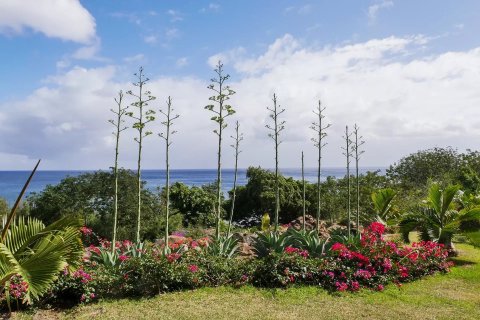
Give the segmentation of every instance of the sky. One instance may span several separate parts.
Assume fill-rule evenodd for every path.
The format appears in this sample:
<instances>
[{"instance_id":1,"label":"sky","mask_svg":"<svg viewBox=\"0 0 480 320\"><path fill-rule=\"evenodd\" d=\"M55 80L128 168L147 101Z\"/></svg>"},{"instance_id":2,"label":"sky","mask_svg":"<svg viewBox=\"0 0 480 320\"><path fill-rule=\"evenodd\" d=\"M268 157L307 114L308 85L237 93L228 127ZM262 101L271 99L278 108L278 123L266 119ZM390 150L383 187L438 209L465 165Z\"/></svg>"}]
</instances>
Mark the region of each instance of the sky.
<instances>
[{"instance_id":1,"label":"sky","mask_svg":"<svg viewBox=\"0 0 480 320\"><path fill-rule=\"evenodd\" d=\"M40 157L43 170L106 169L113 165L115 141L109 121L119 91L133 90L134 74L142 66L150 80L146 86L157 99L149 104L153 110L165 109L167 96L172 96L174 109L180 116L174 124L176 131L171 148L171 168L216 168L217 142L211 115L204 107L212 93L207 89L216 63L221 60L235 94L230 101L237 114L228 119L223 148L223 167L232 168L234 161L231 136L237 119L244 135L239 162L239 167L258 166L274 168L274 145L265 126L270 123L267 107L272 107L272 95L277 94L279 105L286 110L281 117L286 121L279 152L280 168L300 167L301 151L305 151L305 166L315 167L317 151L311 141L314 133L308 126L317 119L312 111L321 101L329 128L322 164L331 167L343 167L346 161L341 149L345 127L357 124L365 142L360 166L385 167L420 149L451 146L461 151L466 149L479 150L480 137L480 2L475 0L376 0L340 1L246 0L241 1L163 0L0 0L0 170L30 169ZM164 169L165 143L157 134L163 130L159 118L147 127L154 133L144 140L143 167L147 169ZM137 148L134 129L127 129L120 137L120 165L127 168L136 168Z\"/></svg>"}]
</instances>

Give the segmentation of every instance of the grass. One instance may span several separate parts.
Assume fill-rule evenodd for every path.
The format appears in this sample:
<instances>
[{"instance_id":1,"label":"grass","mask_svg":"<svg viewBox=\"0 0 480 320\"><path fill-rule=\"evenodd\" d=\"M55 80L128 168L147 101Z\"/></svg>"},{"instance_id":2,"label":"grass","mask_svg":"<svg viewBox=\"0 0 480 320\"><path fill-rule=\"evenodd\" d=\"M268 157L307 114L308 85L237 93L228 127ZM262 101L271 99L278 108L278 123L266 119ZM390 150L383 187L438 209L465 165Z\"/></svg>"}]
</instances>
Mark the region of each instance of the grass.
<instances>
[{"instance_id":1,"label":"grass","mask_svg":"<svg viewBox=\"0 0 480 320\"><path fill-rule=\"evenodd\" d=\"M313 287L295 287L284 290L271 290L248 287L237 289L227 287L207 288L191 291L166 294L149 299L126 299L101 301L95 304L82 306L66 311L38 311L35 315L25 313L14 315L16 319L163 319L236 319L356 319L480 319L480 250L464 244L460 244L456 246L461 254L455 260L456 265L449 274L432 276L404 285L400 288L390 284L382 293L365 290L356 293L330 294L319 288Z\"/></svg>"}]
</instances>

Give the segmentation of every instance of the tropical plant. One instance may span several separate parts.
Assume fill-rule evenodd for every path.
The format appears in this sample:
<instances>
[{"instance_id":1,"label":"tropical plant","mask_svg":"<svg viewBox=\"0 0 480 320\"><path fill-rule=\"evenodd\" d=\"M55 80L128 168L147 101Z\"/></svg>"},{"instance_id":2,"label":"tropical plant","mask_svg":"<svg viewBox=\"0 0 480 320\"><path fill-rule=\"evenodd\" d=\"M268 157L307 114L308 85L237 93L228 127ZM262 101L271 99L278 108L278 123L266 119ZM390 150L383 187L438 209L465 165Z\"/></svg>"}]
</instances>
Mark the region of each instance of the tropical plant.
<instances>
[{"instance_id":1,"label":"tropical plant","mask_svg":"<svg viewBox=\"0 0 480 320\"><path fill-rule=\"evenodd\" d=\"M11 298L10 291L10 282L15 278L20 278L25 284L23 301L30 303L46 292L57 277L60 271L67 267L73 269L80 263L83 252L83 247L80 237L79 229L81 225L81 219L63 218L47 226L37 219L31 217L25 218L16 218L16 210L24 193L40 162L38 161L9 214L2 217L2 226L0 242L0 286L4 289L8 306L11 311L10 302Z\"/></svg>"},{"instance_id":2,"label":"tropical plant","mask_svg":"<svg viewBox=\"0 0 480 320\"><path fill-rule=\"evenodd\" d=\"M419 231L422 240L434 240L445 245L445 247L454 251L454 247L452 241L453 235L461 232L460 226L462 221L472 221L480 219L480 207L475 207L470 209L458 210L455 206L454 201L460 187L456 185L449 185L442 190L438 184L434 183L429 190L426 206L419 207L417 211L409 214L404 217L400 223L400 228L405 242L409 242L408 236L409 232L415 230Z\"/></svg>"},{"instance_id":3,"label":"tropical plant","mask_svg":"<svg viewBox=\"0 0 480 320\"><path fill-rule=\"evenodd\" d=\"M115 249L114 247L117 237L117 231L118 209L118 168L119 146L120 135L122 131L126 130L128 128L122 124L126 121L123 120L124 115L126 115L128 107L122 107L123 96L123 92L119 90L118 98L114 99L117 105L117 109L111 109L111 112L116 116L116 120L112 119L108 120L115 128L115 131L112 133L115 137L115 158L113 170L114 178L114 204L113 225L112 246L111 250L113 254Z\"/></svg>"},{"instance_id":4,"label":"tropical plant","mask_svg":"<svg viewBox=\"0 0 480 320\"><path fill-rule=\"evenodd\" d=\"M159 136L165 140L165 148L166 156L165 160L166 166L166 182L165 187L166 193L165 208L165 215L166 219L165 226L165 243L168 243L169 232L170 196L170 177L169 154L169 150L172 143L171 136L177 132L170 129L173 124L173 121L180 117L177 115L172 115L173 108L171 107L172 101L170 95L167 100L167 111L159 110L161 114L165 116L165 120L160 123L165 127L165 132L160 133ZM165 246L165 250L169 251L168 250L168 246Z\"/></svg>"},{"instance_id":5,"label":"tropical plant","mask_svg":"<svg viewBox=\"0 0 480 320\"><path fill-rule=\"evenodd\" d=\"M135 121L131 128L138 130L138 136L134 138L138 145L137 172L137 210L136 233L136 242L140 242L141 216L142 203L141 194L141 189L142 185L141 176L142 143L144 138L152 134L152 131L145 131L147 124L155 120L155 111L151 109L144 110L148 107L149 102L157 99L153 96L152 96L150 91L144 91L144 87L150 78L146 78L143 72L143 67L139 67L139 72L134 74L134 75L139 81L132 84L138 88L138 93L133 93L131 90L126 93L130 95L136 99L131 105L136 108L137 112L131 112L125 113Z\"/></svg>"},{"instance_id":6,"label":"tropical plant","mask_svg":"<svg viewBox=\"0 0 480 320\"><path fill-rule=\"evenodd\" d=\"M256 253L257 257L264 257L272 253L282 253L288 244L288 239L289 235L286 233L280 233L273 231L269 231L267 232L263 232L257 233L257 237L253 243L253 251Z\"/></svg>"},{"instance_id":7,"label":"tropical plant","mask_svg":"<svg viewBox=\"0 0 480 320\"><path fill-rule=\"evenodd\" d=\"M325 252L329 239L323 239L318 235L318 230L314 229L309 231L298 231L292 228L287 231L288 235L287 243L293 247L307 251L311 257L318 258L322 256Z\"/></svg>"},{"instance_id":8,"label":"tropical plant","mask_svg":"<svg viewBox=\"0 0 480 320\"><path fill-rule=\"evenodd\" d=\"M392 202L396 195L396 193L392 188L388 188L378 190L371 194L371 197L373 204L376 217L376 220L388 226L394 217L391 213Z\"/></svg>"},{"instance_id":9,"label":"tropical plant","mask_svg":"<svg viewBox=\"0 0 480 320\"><path fill-rule=\"evenodd\" d=\"M243 134L239 133L239 123L240 122L236 121L235 132L235 136L231 136L232 140L233 138L235 143L230 146L235 149L235 154L234 177L234 179L232 197L230 210L230 214L228 227L227 232L227 236L231 235L230 234L232 223L234 212L235 203L236 197L236 193L238 166L238 159L239 155L241 152L239 149L239 145L240 143L243 139Z\"/></svg>"},{"instance_id":10,"label":"tropical plant","mask_svg":"<svg viewBox=\"0 0 480 320\"><path fill-rule=\"evenodd\" d=\"M280 139L280 134L285 128L285 120L279 120L280 115L285 112L285 108L280 108L280 105L277 105L277 98L274 92L272 102L273 100L273 108L267 107L267 110L271 112L269 116L273 119L273 126L267 124L266 128L272 131L267 135L274 140L275 148L275 200L274 231L277 232L278 230L279 218L280 204L279 171L279 146L282 142Z\"/></svg>"},{"instance_id":11,"label":"tropical plant","mask_svg":"<svg viewBox=\"0 0 480 320\"><path fill-rule=\"evenodd\" d=\"M225 76L223 69L223 64L219 60L214 71L216 74L217 78L211 78L211 84L207 87L214 92L213 96L209 97L209 100L218 105L218 109L216 109L214 104L206 105L205 109L214 113L214 116L210 119L218 124L218 128L213 131L218 137L217 168L217 178L216 182L217 192L216 221L216 237L220 237L220 224L222 209L222 196L221 185L222 181L221 170L222 140L223 130L227 127L226 118L234 114L235 112L231 105L227 104L226 103L235 92L227 85L224 83L231 77L227 73Z\"/></svg>"},{"instance_id":12,"label":"tropical plant","mask_svg":"<svg viewBox=\"0 0 480 320\"><path fill-rule=\"evenodd\" d=\"M238 252L239 246L238 240L232 235L221 236L219 237L214 239L210 242L206 248L206 252L211 255L223 257L229 259L235 257Z\"/></svg>"},{"instance_id":13,"label":"tropical plant","mask_svg":"<svg viewBox=\"0 0 480 320\"><path fill-rule=\"evenodd\" d=\"M326 107L321 108L321 102L319 99L317 109L312 112L318 117L318 122L313 122L310 128L316 132L317 136L311 139L318 150L318 159L317 178L316 199L317 197L316 220L317 230L320 226L321 206L321 169L322 151L327 143L322 141L327 137L326 131L332 124L323 125L322 122L325 117L323 113Z\"/></svg>"}]
</instances>

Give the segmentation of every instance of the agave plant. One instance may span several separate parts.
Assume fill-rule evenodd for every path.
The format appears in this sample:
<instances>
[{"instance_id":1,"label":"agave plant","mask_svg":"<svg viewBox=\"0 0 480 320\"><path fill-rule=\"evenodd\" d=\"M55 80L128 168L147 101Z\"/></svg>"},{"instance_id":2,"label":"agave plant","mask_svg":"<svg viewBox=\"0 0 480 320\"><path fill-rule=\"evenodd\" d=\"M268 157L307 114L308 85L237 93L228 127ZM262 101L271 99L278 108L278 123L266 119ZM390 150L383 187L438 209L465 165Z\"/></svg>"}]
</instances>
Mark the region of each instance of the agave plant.
<instances>
[{"instance_id":1,"label":"agave plant","mask_svg":"<svg viewBox=\"0 0 480 320\"><path fill-rule=\"evenodd\" d=\"M239 247L238 240L231 235L227 235L223 236L222 235L212 240L206 248L206 252L211 255L224 257L229 259L235 256L238 252Z\"/></svg>"},{"instance_id":2,"label":"agave plant","mask_svg":"<svg viewBox=\"0 0 480 320\"><path fill-rule=\"evenodd\" d=\"M448 248L454 250L452 239L454 234L463 232L460 227L462 222L472 221L480 219L480 207L476 207L458 211L454 204L454 200L459 190L459 186L448 186L442 190L438 184L433 184L430 189L427 200L427 206L421 207L415 212L408 214L400 223L400 229L405 242L409 242L408 236L409 232L416 230L418 231L422 240L434 240L445 245ZM472 235L476 236L476 232L468 232L464 234L467 236ZM470 240L477 245L475 237L471 237Z\"/></svg>"},{"instance_id":3,"label":"agave plant","mask_svg":"<svg viewBox=\"0 0 480 320\"><path fill-rule=\"evenodd\" d=\"M288 241L289 239L289 234L285 233L279 234L280 233L269 231L271 232L259 233L258 232L258 236L253 243L253 250L258 257L264 257L272 253L282 253L287 245L289 245Z\"/></svg>"},{"instance_id":4,"label":"agave plant","mask_svg":"<svg viewBox=\"0 0 480 320\"><path fill-rule=\"evenodd\" d=\"M60 271L66 268L74 269L80 262L83 252L83 247L79 229L81 225L81 219L63 218L46 227L40 220L32 218L15 218L16 210L24 193L40 162L39 161L27 181L10 213L3 218L0 242L0 285L4 288L8 306L10 310L10 295L9 291L10 283L13 277L21 277L23 281L27 283L27 290L23 299L26 303L30 303L49 290L51 285L57 277Z\"/></svg>"},{"instance_id":5,"label":"agave plant","mask_svg":"<svg viewBox=\"0 0 480 320\"><path fill-rule=\"evenodd\" d=\"M310 256L315 257L321 257L324 253L329 239L322 239L318 234L317 230L305 231L298 231L292 228L288 230L287 243L292 246L296 248L302 249L308 251Z\"/></svg>"},{"instance_id":6,"label":"agave plant","mask_svg":"<svg viewBox=\"0 0 480 320\"><path fill-rule=\"evenodd\" d=\"M336 228L338 229L333 229L330 233L330 237L329 241L326 245L326 248L329 250L333 244L338 243L340 243L353 248L358 248L360 247L361 239L361 235L360 233L352 234L349 235L347 231L344 229Z\"/></svg>"}]
</instances>

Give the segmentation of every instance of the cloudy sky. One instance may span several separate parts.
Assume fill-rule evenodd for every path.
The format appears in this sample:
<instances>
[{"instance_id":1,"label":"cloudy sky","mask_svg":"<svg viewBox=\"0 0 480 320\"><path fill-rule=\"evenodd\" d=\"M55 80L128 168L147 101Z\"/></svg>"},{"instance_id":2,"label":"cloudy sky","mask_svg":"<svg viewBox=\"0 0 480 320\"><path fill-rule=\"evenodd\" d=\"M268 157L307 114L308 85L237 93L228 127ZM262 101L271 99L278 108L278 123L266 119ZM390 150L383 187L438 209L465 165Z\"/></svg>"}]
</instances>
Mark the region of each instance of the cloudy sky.
<instances>
[{"instance_id":1,"label":"cloudy sky","mask_svg":"<svg viewBox=\"0 0 480 320\"><path fill-rule=\"evenodd\" d=\"M343 166L342 135L346 125L358 124L366 142L362 165L367 166L386 166L407 154L421 149L449 145L460 149L478 149L480 138L480 7L479 1L435 0L294 1L293 0L245 1L49 0L0 0L0 170L30 169L38 157L43 159L43 169L105 169L113 164L114 141L108 121L118 91L132 89L133 74L143 65L150 80L148 88L158 99L150 105L154 109L164 108L166 98L171 95L176 110L181 116L176 123L177 134L172 149L172 168L212 168L216 166L216 137L212 132L214 125L204 107L210 94L207 88L214 63L221 58L231 78L230 85L237 93L231 101L238 113L228 121L239 121L245 138L239 166L259 165L267 168L274 165L273 143L267 136L265 125L269 121L266 107L270 106L273 93L277 94L280 105L285 108L286 129L283 133L280 154L280 167L299 167L301 149L305 151L306 166L314 167L316 159L309 124L316 119L312 112L320 98L326 108L326 119L331 125L324 160L325 166ZM155 134L145 140L144 164L145 168L163 168L163 141ZM125 167L135 168L136 148L133 130L127 130L121 138L120 164ZM232 150L225 141L224 167L233 167ZM156 122L150 129L156 133L162 128ZM233 134L229 125L226 136Z\"/></svg>"}]
</instances>

